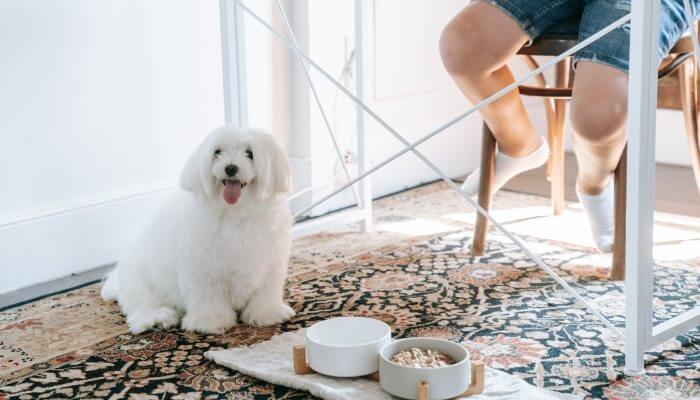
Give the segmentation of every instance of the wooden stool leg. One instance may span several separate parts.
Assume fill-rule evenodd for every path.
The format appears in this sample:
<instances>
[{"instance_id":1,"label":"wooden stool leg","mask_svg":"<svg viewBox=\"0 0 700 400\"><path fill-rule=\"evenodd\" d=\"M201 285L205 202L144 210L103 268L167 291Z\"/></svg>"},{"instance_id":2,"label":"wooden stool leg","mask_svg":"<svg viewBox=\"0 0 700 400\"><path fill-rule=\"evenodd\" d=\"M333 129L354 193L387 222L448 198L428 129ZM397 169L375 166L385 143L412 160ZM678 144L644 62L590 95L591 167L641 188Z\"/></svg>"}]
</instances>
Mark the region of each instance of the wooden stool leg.
<instances>
[{"instance_id":1,"label":"wooden stool leg","mask_svg":"<svg viewBox=\"0 0 700 400\"><path fill-rule=\"evenodd\" d=\"M486 123L483 123L482 146L478 199L478 203L484 210L489 211L490 207L495 162L496 142L495 138ZM486 246L486 239L488 228L488 220L483 216L477 212L475 231L472 243L472 255L477 256L483 256Z\"/></svg>"},{"instance_id":2,"label":"wooden stool leg","mask_svg":"<svg viewBox=\"0 0 700 400\"><path fill-rule=\"evenodd\" d=\"M429 400L429 384L426 382L420 382L418 386L417 400Z\"/></svg>"},{"instance_id":3,"label":"wooden stool leg","mask_svg":"<svg viewBox=\"0 0 700 400\"><path fill-rule=\"evenodd\" d=\"M564 141L566 108L567 100L563 99L554 99L554 106L555 118L553 131L548 133L552 136L548 139L550 147L550 168L551 202L554 215L559 215L563 212L565 207L564 164ZM568 87L571 58L567 58L557 63L556 68L555 83L557 87Z\"/></svg>"},{"instance_id":4,"label":"wooden stool leg","mask_svg":"<svg viewBox=\"0 0 700 400\"><path fill-rule=\"evenodd\" d=\"M294 372L299 375L303 375L308 374L313 372L307 363L306 357L305 346L303 345L297 345L293 347L293 364Z\"/></svg>"},{"instance_id":5,"label":"wooden stool leg","mask_svg":"<svg viewBox=\"0 0 700 400\"><path fill-rule=\"evenodd\" d=\"M625 280L626 236L626 204L627 162L627 149L626 145L615 172L614 191L615 189L614 224L614 242L612 264L610 275L611 280Z\"/></svg>"},{"instance_id":6,"label":"wooden stool leg","mask_svg":"<svg viewBox=\"0 0 700 400\"><path fill-rule=\"evenodd\" d=\"M698 74L695 66L694 57L681 66L679 71L681 100L688 142L697 189L700 191L700 133L698 125L698 95L697 91L698 85Z\"/></svg>"},{"instance_id":7,"label":"wooden stool leg","mask_svg":"<svg viewBox=\"0 0 700 400\"><path fill-rule=\"evenodd\" d=\"M464 392L462 396L468 396L482 393L484 389L485 375L485 371L483 362L479 361L472 361L471 368L471 380L468 389Z\"/></svg>"}]
</instances>

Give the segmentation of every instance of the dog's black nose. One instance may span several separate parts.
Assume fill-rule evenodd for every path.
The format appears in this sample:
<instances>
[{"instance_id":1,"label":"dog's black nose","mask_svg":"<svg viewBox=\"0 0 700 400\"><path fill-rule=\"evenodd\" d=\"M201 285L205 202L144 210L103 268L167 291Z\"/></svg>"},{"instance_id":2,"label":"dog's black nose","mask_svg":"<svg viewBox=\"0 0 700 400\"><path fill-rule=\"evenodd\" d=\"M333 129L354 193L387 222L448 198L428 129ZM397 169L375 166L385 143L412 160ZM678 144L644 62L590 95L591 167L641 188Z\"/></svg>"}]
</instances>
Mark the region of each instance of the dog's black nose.
<instances>
[{"instance_id":1,"label":"dog's black nose","mask_svg":"<svg viewBox=\"0 0 700 400\"><path fill-rule=\"evenodd\" d=\"M235 165L230 164L225 167L225 171L226 175L230 177L234 177L238 170L238 167Z\"/></svg>"}]
</instances>

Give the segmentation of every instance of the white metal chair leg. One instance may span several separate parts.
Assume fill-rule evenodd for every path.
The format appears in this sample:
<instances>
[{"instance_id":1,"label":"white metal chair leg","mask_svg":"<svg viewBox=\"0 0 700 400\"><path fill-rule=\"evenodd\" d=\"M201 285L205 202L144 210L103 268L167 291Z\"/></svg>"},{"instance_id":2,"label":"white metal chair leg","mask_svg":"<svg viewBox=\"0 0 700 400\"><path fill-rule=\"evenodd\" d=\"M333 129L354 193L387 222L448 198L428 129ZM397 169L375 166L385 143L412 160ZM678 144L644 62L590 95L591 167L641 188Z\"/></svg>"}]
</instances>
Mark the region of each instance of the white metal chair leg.
<instances>
[{"instance_id":1,"label":"white metal chair leg","mask_svg":"<svg viewBox=\"0 0 700 400\"><path fill-rule=\"evenodd\" d=\"M245 55L245 32L242 12L232 0L219 0L220 19L224 97L224 112L226 124L233 124L239 126L247 126L248 122L247 103L246 71L244 59Z\"/></svg>"},{"instance_id":2,"label":"white metal chair leg","mask_svg":"<svg viewBox=\"0 0 700 400\"><path fill-rule=\"evenodd\" d=\"M644 374L644 353L652 337L653 241L653 227L656 107L657 85L657 66L659 31L659 1L655 1L633 2L632 7L633 24L631 28L630 49L629 94L627 161L626 248L626 298L625 373L632 375Z\"/></svg>"},{"instance_id":3,"label":"white metal chair leg","mask_svg":"<svg viewBox=\"0 0 700 400\"><path fill-rule=\"evenodd\" d=\"M627 195L626 282L627 297L625 307L626 322L625 343L625 373L633 376L645 374L644 359L645 351L673 337L697 326L700 321L700 308L697 304L694 308L657 325L653 326L653 225L654 201L657 80L656 67L659 36L660 4L658 0L632 3L632 27L630 44L629 109L627 156L628 169L627 182ZM684 0L685 19L691 31L696 67L700 69L697 63L700 49L692 11L688 0Z\"/></svg>"},{"instance_id":4,"label":"white metal chair leg","mask_svg":"<svg viewBox=\"0 0 700 400\"><path fill-rule=\"evenodd\" d=\"M364 55L364 25L363 27L364 15L363 0L355 0L354 7L355 53L355 69L356 97L362 105L364 100L365 83L364 76L365 72ZM367 139L365 135L365 116L363 108L356 104L357 157L358 176L364 174L369 165L369 159L367 156ZM373 227L372 196L372 191L371 176L359 181L359 192L363 200L362 207L365 216L361 222L361 231L366 233L371 231Z\"/></svg>"}]
</instances>

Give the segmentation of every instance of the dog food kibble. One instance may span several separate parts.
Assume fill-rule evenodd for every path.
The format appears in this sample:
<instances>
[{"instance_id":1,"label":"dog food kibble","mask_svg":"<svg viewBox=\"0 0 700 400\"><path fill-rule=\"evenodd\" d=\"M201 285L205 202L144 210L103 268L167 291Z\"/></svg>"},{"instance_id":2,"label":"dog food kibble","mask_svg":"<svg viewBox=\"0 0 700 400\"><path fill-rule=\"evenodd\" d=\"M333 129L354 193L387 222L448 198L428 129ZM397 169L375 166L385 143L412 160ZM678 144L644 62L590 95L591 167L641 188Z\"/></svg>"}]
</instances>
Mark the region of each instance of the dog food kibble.
<instances>
[{"instance_id":1,"label":"dog food kibble","mask_svg":"<svg viewBox=\"0 0 700 400\"><path fill-rule=\"evenodd\" d=\"M430 368L443 367L454 363L454 360L449 356L439 351L431 349L424 350L417 348L412 348L398 352L392 357L391 361L401 365L420 368Z\"/></svg>"}]
</instances>

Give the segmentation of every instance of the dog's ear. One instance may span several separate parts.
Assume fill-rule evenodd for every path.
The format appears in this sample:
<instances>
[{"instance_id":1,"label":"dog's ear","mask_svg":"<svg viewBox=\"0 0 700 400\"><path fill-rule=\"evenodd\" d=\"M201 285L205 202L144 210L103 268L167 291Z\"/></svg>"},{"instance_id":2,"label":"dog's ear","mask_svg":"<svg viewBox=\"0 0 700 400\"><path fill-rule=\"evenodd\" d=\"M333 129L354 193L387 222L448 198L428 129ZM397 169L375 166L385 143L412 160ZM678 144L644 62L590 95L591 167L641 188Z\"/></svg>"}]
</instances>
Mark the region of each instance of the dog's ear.
<instances>
[{"instance_id":1,"label":"dog's ear","mask_svg":"<svg viewBox=\"0 0 700 400\"><path fill-rule=\"evenodd\" d=\"M179 182L182 189L197 195L210 197L213 196L215 182L212 173L212 155L210 154L211 140L212 133L201 143L197 147L190 156L181 172Z\"/></svg>"},{"instance_id":2,"label":"dog's ear","mask_svg":"<svg viewBox=\"0 0 700 400\"><path fill-rule=\"evenodd\" d=\"M251 145L253 154L253 161L256 172L256 192L259 197L263 198L276 194L285 193L290 190L291 180L291 170L287 156L277 139L273 135L261 132L257 132L252 135Z\"/></svg>"}]
</instances>

